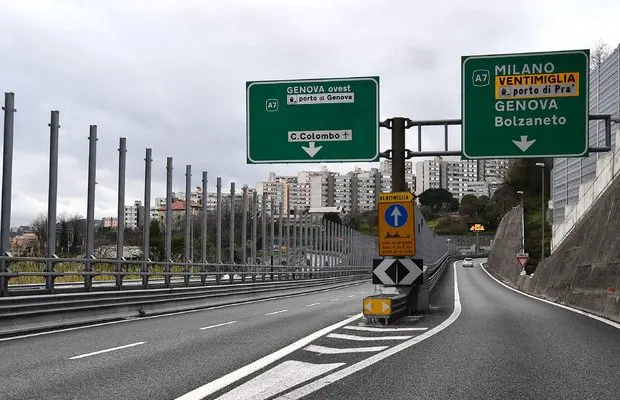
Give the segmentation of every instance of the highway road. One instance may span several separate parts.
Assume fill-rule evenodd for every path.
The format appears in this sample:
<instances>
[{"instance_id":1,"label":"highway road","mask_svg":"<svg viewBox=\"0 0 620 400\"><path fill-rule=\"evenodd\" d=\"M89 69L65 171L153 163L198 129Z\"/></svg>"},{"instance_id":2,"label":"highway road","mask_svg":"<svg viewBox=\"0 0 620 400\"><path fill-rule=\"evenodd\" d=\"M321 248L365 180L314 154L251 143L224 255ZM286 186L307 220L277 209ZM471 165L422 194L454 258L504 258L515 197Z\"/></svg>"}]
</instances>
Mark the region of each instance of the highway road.
<instances>
[{"instance_id":1,"label":"highway road","mask_svg":"<svg viewBox=\"0 0 620 400\"><path fill-rule=\"evenodd\" d=\"M478 264L472 269L457 264L449 268L432 295L432 311L426 315L408 317L387 329L366 326L360 316L362 298L372 293L374 287L369 284L282 299L123 322L28 337L0 341L0 399L197 399L201 398L240 399L449 399L540 399L544 398L615 399L620 391L620 328L519 294L504 287L489 277Z\"/></svg>"}]
</instances>

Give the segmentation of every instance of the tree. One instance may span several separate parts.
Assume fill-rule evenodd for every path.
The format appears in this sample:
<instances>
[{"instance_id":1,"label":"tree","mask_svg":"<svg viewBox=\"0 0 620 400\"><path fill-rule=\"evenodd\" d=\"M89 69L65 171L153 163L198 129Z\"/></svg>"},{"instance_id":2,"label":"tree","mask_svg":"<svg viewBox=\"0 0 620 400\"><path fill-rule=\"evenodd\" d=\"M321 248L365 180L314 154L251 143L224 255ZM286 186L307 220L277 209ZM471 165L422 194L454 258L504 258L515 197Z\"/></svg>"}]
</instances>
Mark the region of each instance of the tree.
<instances>
[{"instance_id":1,"label":"tree","mask_svg":"<svg viewBox=\"0 0 620 400\"><path fill-rule=\"evenodd\" d=\"M429 206L436 212L443 211L447 211L452 203L453 197L452 193L442 188L432 188L422 192L419 196L419 200L421 205L425 206Z\"/></svg>"},{"instance_id":2,"label":"tree","mask_svg":"<svg viewBox=\"0 0 620 400\"><path fill-rule=\"evenodd\" d=\"M590 59L590 70L594 70L600 66L611 53L611 51L608 44L603 42L599 40L595 46L594 50L591 52Z\"/></svg>"},{"instance_id":3,"label":"tree","mask_svg":"<svg viewBox=\"0 0 620 400\"><path fill-rule=\"evenodd\" d=\"M39 255L43 254L45 251L47 239L47 216L41 214L35 218L35 220L31 223L34 232L37 238L38 252Z\"/></svg>"},{"instance_id":4,"label":"tree","mask_svg":"<svg viewBox=\"0 0 620 400\"><path fill-rule=\"evenodd\" d=\"M429 221L433 220L437 218L437 214L434 212L432 207L428 205L424 205L420 207L420 210L422 214L427 221Z\"/></svg>"},{"instance_id":5,"label":"tree","mask_svg":"<svg viewBox=\"0 0 620 400\"><path fill-rule=\"evenodd\" d=\"M450 201L449 206L449 211L453 211L452 212L460 210L459 209L459 200L456 198L454 198Z\"/></svg>"},{"instance_id":6,"label":"tree","mask_svg":"<svg viewBox=\"0 0 620 400\"><path fill-rule=\"evenodd\" d=\"M75 255L79 254L82 250L82 239L84 235L86 226L86 222L83 216L77 213L69 216L67 221L69 230L71 233L70 247L69 251L71 255Z\"/></svg>"},{"instance_id":7,"label":"tree","mask_svg":"<svg viewBox=\"0 0 620 400\"><path fill-rule=\"evenodd\" d=\"M459 209L460 214L466 217L473 218L476 214L478 205L476 196L470 194L464 195L461 201Z\"/></svg>"}]
</instances>

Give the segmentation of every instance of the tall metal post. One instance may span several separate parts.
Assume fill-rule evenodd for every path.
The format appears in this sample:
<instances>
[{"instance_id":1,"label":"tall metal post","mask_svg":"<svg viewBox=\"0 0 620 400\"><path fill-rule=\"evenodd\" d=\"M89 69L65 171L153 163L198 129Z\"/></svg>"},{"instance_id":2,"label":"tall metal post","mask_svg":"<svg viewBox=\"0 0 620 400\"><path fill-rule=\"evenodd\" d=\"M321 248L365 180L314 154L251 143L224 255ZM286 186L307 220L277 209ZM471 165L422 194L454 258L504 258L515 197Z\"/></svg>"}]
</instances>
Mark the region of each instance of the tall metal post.
<instances>
[{"instance_id":1,"label":"tall metal post","mask_svg":"<svg viewBox=\"0 0 620 400\"><path fill-rule=\"evenodd\" d=\"M291 233L290 214L290 210L288 206L286 208L286 242L285 240L286 246L286 265L288 266L289 264L291 248L290 233Z\"/></svg>"},{"instance_id":2,"label":"tall metal post","mask_svg":"<svg viewBox=\"0 0 620 400\"><path fill-rule=\"evenodd\" d=\"M3 162L2 201L2 205L0 227L0 255L6 256L10 248L10 228L11 208L12 186L13 148L14 124L14 115L15 111L14 102L14 92L5 92L4 121ZM0 275L0 296L8 296L8 278ZM0 272L5 273L8 269L5 261L0 261Z\"/></svg>"},{"instance_id":3,"label":"tall metal post","mask_svg":"<svg viewBox=\"0 0 620 400\"><path fill-rule=\"evenodd\" d=\"M222 226L222 182L221 177L217 177L216 190L216 263L218 264L218 271L220 267L219 265L222 263L222 251L221 253L222 234L221 230ZM218 274L217 278L218 284L220 276Z\"/></svg>"},{"instance_id":4,"label":"tall metal post","mask_svg":"<svg viewBox=\"0 0 620 400\"><path fill-rule=\"evenodd\" d=\"M248 214L248 188L246 184L242 188L242 223L241 240L242 244L241 248L242 252L242 264L247 264L247 236Z\"/></svg>"},{"instance_id":5,"label":"tall metal post","mask_svg":"<svg viewBox=\"0 0 620 400\"><path fill-rule=\"evenodd\" d=\"M298 212L298 208L294 206L293 231L293 242L292 240L293 246L293 250L296 258L296 256L298 247L297 238L298 216L299 218Z\"/></svg>"},{"instance_id":6,"label":"tall metal post","mask_svg":"<svg viewBox=\"0 0 620 400\"><path fill-rule=\"evenodd\" d=\"M267 197L266 193L262 193L261 212L261 248L262 252L261 263L261 270L263 271L262 278L263 282L265 280L264 267L265 263L267 259L267 242L266 235L267 237L266 211L266 207Z\"/></svg>"},{"instance_id":7,"label":"tall metal post","mask_svg":"<svg viewBox=\"0 0 620 400\"><path fill-rule=\"evenodd\" d=\"M95 197L96 173L96 162L97 136L97 125L90 125L89 140L89 154L88 177L87 208L86 222L87 226L86 239L86 258L90 259L94 257L94 219ZM93 278L90 274L85 277L85 289L89 292L92 288L92 282ZM89 260L85 266L86 272L92 272L92 264Z\"/></svg>"},{"instance_id":8,"label":"tall metal post","mask_svg":"<svg viewBox=\"0 0 620 400\"><path fill-rule=\"evenodd\" d=\"M122 137L119 140L119 174L118 181L117 204L117 237L116 256L115 275L116 287L119 291L122 287L123 276L120 274L123 269L124 239L125 223L125 194L126 158L126 138Z\"/></svg>"},{"instance_id":9,"label":"tall metal post","mask_svg":"<svg viewBox=\"0 0 620 400\"><path fill-rule=\"evenodd\" d=\"M278 268L281 268L282 262L282 251L284 247L283 244L283 204L281 201L279 204L279 213L278 234L279 238L278 249L279 249L278 254Z\"/></svg>"},{"instance_id":10,"label":"tall metal post","mask_svg":"<svg viewBox=\"0 0 620 400\"><path fill-rule=\"evenodd\" d=\"M165 273L164 278L166 287L170 287L171 278L170 276L172 257L172 202L173 158L171 157L167 157L167 165L166 169L167 173L166 186L166 213L165 236L165 250L166 256Z\"/></svg>"},{"instance_id":11,"label":"tall metal post","mask_svg":"<svg viewBox=\"0 0 620 400\"><path fill-rule=\"evenodd\" d=\"M50 145L48 198L47 253L47 257L51 259L54 255L56 251L56 228L57 206L57 187L58 165L58 149L59 123L59 111L51 111L50 126ZM51 260L46 263L46 288L50 294L54 288L54 278L50 275L54 270L54 264Z\"/></svg>"},{"instance_id":12,"label":"tall metal post","mask_svg":"<svg viewBox=\"0 0 620 400\"><path fill-rule=\"evenodd\" d=\"M205 264L207 263L207 220L208 222L207 213L208 194L207 191L208 175L207 171L202 171L202 202L201 229L201 260L202 264L201 271L204 274L201 274L201 284L204 285L206 284L206 276L204 273L206 272L206 268Z\"/></svg>"},{"instance_id":13,"label":"tall metal post","mask_svg":"<svg viewBox=\"0 0 620 400\"><path fill-rule=\"evenodd\" d=\"M405 178L405 122L406 122L405 118L400 117L396 117L391 119L392 163L392 191L397 192L408 191Z\"/></svg>"},{"instance_id":14,"label":"tall metal post","mask_svg":"<svg viewBox=\"0 0 620 400\"><path fill-rule=\"evenodd\" d=\"M258 212L258 195L256 191L254 191L252 201L252 232L251 253L252 275L252 280L256 281L255 267L256 263L257 255L257 242Z\"/></svg>"},{"instance_id":15,"label":"tall metal post","mask_svg":"<svg viewBox=\"0 0 620 400\"><path fill-rule=\"evenodd\" d=\"M247 263L247 234L248 200L248 188L245 184L242 188L242 212L241 235L241 246L242 254L241 256L242 260L241 264L245 266ZM242 275L242 282L245 282L246 276L245 271L248 267L244 267L244 272Z\"/></svg>"},{"instance_id":16,"label":"tall metal post","mask_svg":"<svg viewBox=\"0 0 620 400\"><path fill-rule=\"evenodd\" d=\"M152 148L146 148L145 155L145 174L144 197L143 235L143 259L148 262L150 258L150 222L151 213L150 215L151 203L151 180ZM149 266L146 262L142 268L143 275L142 276L142 286L145 290L148 286L148 275L146 275L149 271Z\"/></svg>"},{"instance_id":17,"label":"tall metal post","mask_svg":"<svg viewBox=\"0 0 620 400\"><path fill-rule=\"evenodd\" d=\"M542 180L541 203L541 261L545 259L545 169L544 164L541 168Z\"/></svg>"},{"instance_id":18,"label":"tall metal post","mask_svg":"<svg viewBox=\"0 0 620 400\"><path fill-rule=\"evenodd\" d=\"M273 276L274 268L274 258L273 253L274 255L275 239L275 198L273 195L270 200L270 237L269 248L271 271L271 280L274 281L274 274Z\"/></svg>"},{"instance_id":19,"label":"tall metal post","mask_svg":"<svg viewBox=\"0 0 620 400\"><path fill-rule=\"evenodd\" d=\"M230 188L230 193L231 197L230 202L230 209L229 244L229 261L231 265L231 272L232 270L232 266L235 262L235 215L236 204L235 199L235 183L231 181ZM230 275L231 281L232 281L233 276L232 272Z\"/></svg>"},{"instance_id":20,"label":"tall metal post","mask_svg":"<svg viewBox=\"0 0 620 400\"><path fill-rule=\"evenodd\" d=\"M185 178L186 176L185 198L185 202L184 206L185 210L185 227L184 250L184 256L185 262L190 263L192 262L191 257L192 228L191 192L191 165L186 165ZM185 269L186 275L184 275L184 280L185 286L190 286L190 273L192 272L192 268L188 265Z\"/></svg>"}]
</instances>

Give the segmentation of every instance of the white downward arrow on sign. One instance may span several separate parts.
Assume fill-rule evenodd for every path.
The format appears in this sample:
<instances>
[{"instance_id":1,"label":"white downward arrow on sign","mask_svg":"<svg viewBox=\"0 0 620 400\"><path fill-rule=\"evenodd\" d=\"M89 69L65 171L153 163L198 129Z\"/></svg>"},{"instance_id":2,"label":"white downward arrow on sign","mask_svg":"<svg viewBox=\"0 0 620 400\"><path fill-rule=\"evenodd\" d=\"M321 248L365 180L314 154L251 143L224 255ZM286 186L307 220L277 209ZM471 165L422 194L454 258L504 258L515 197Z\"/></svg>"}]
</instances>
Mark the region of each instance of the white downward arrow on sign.
<instances>
[{"instance_id":1,"label":"white downward arrow on sign","mask_svg":"<svg viewBox=\"0 0 620 400\"><path fill-rule=\"evenodd\" d=\"M323 146L319 146L315 147L315 142L309 142L309 146L308 147L304 146L302 146L302 148L310 157L314 157L320 150L322 147Z\"/></svg>"},{"instance_id":2,"label":"white downward arrow on sign","mask_svg":"<svg viewBox=\"0 0 620 400\"><path fill-rule=\"evenodd\" d=\"M513 140L513 143L520 149L524 152L528 150L528 149L536 140L534 139L529 141L527 140L527 136L520 136L521 140L519 141Z\"/></svg>"},{"instance_id":3,"label":"white downward arrow on sign","mask_svg":"<svg viewBox=\"0 0 620 400\"><path fill-rule=\"evenodd\" d=\"M409 271L407 275L397 283L403 285L410 285L422 274L422 270L415 264L413 260L409 259L399 259L400 263Z\"/></svg>"},{"instance_id":4,"label":"white downward arrow on sign","mask_svg":"<svg viewBox=\"0 0 620 400\"><path fill-rule=\"evenodd\" d=\"M398 207L394 207L392 212L391 215L394 219L394 226L399 226L398 223L398 218L402 215L399 210Z\"/></svg>"}]
</instances>

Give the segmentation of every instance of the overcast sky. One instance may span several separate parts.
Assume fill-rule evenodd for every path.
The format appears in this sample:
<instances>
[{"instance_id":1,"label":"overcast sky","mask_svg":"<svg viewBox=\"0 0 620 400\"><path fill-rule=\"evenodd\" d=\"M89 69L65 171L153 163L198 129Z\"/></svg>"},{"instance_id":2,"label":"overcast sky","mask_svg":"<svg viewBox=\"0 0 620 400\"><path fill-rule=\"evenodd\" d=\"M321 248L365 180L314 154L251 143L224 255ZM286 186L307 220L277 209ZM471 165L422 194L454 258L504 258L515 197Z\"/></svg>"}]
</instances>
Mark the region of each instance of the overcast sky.
<instances>
[{"instance_id":1,"label":"overcast sky","mask_svg":"<svg viewBox=\"0 0 620 400\"><path fill-rule=\"evenodd\" d=\"M96 218L115 215L119 136L127 137L127 204L143 198L144 148L153 148L153 198L165 194L165 157L174 156L174 191L183 191L185 164L193 165L193 187L200 184L201 170L208 170L211 189L219 175L227 186L233 180L239 186L266 179L269 170L291 175L303 169L317 169L318 165L247 165L245 154L245 81L256 80L380 75L381 82L381 118L401 116L417 119L460 118L460 59L461 55L591 48L600 40L615 48L620 42L620 1L595 1L436 1L250 0L246 1L174 0L72 1L0 0L0 92L15 92L16 103L12 211L12 225L25 224L47 209L47 189L50 109L60 110L59 211L86 213L86 201L89 124L98 124ZM329 169L345 172L354 168L355 164L330 164ZM440 148L442 142L431 143L430 131L425 136L425 149ZM381 149L389 148L389 136L381 134ZM451 148L459 148L458 131L453 132ZM356 164L366 169L372 164Z\"/></svg>"}]
</instances>

